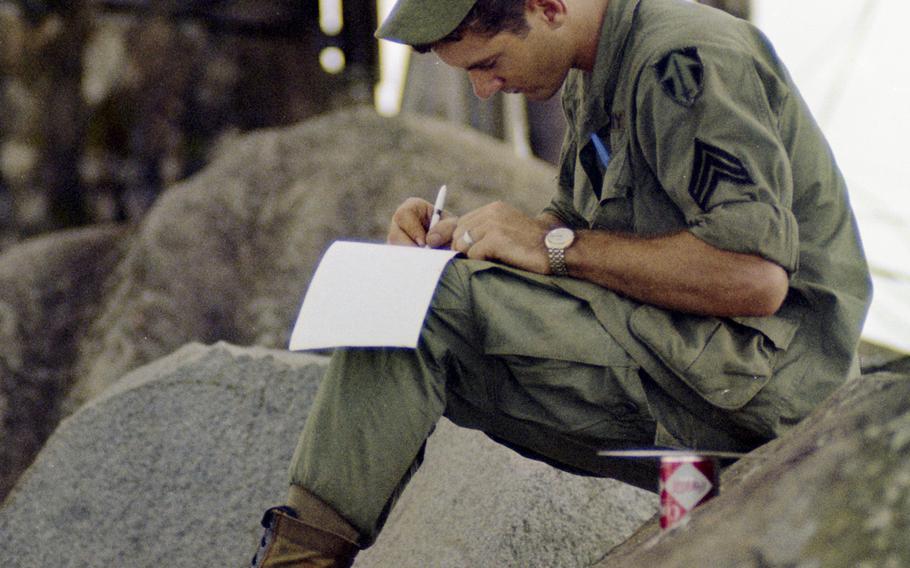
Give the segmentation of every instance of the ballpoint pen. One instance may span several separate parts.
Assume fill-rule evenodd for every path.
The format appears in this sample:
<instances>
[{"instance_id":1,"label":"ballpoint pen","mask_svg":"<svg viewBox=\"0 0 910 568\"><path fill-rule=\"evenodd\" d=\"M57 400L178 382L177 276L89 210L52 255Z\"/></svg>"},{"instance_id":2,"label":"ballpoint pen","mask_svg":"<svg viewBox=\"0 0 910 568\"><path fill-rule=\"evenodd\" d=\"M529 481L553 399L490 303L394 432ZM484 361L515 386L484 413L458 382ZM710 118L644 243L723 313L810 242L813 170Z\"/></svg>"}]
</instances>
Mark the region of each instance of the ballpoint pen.
<instances>
[{"instance_id":1,"label":"ballpoint pen","mask_svg":"<svg viewBox=\"0 0 910 568\"><path fill-rule=\"evenodd\" d=\"M432 216L427 231L428 233L434 226L440 220L443 209L444 209L447 191L447 187L444 183L439 190L435 202ZM429 245L425 245L425 248L430 248Z\"/></svg>"},{"instance_id":2,"label":"ballpoint pen","mask_svg":"<svg viewBox=\"0 0 910 568\"><path fill-rule=\"evenodd\" d=\"M447 189L447 185L442 185L439 190L436 199L433 212L429 226L427 231L431 230L440 219L445 204Z\"/></svg>"}]
</instances>

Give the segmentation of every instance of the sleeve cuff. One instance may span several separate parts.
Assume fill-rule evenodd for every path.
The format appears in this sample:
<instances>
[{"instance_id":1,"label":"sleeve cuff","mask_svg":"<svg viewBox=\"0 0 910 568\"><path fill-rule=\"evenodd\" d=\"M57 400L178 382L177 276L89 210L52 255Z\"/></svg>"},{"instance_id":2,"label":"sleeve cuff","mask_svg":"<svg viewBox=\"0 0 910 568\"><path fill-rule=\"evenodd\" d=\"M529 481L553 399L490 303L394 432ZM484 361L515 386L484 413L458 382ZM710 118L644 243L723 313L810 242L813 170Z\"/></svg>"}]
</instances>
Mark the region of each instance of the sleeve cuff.
<instances>
[{"instance_id":1,"label":"sleeve cuff","mask_svg":"<svg viewBox=\"0 0 910 568\"><path fill-rule=\"evenodd\" d=\"M797 270L799 241L797 222L791 211L766 203L749 201L740 203L728 203L714 207L708 212L695 218L688 228L691 233L702 240L720 249L759 256L779 265L791 274Z\"/></svg>"}]
</instances>

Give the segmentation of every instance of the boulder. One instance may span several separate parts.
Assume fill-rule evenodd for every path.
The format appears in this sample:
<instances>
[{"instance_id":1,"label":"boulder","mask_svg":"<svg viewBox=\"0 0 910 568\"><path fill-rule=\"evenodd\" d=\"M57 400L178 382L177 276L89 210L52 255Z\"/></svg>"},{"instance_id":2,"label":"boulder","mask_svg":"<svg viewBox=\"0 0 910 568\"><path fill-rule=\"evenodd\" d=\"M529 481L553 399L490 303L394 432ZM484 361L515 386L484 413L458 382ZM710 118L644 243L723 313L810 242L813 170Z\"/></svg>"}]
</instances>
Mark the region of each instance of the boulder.
<instances>
[{"instance_id":1,"label":"boulder","mask_svg":"<svg viewBox=\"0 0 910 568\"><path fill-rule=\"evenodd\" d=\"M190 341L210 342L223 340L242 345L286 347L292 322L313 269L328 245L336 239L384 240L391 214L400 203L413 194L431 200L442 183L450 185L449 209L459 212L502 198L535 213L548 201L555 186L555 171L543 161L518 159L506 145L464 128L418 116L380 117L372 109L362 108L316 118L291 129L261 131L233 141L202 173L164 193L145 221L119 268L111 292L94 322L78 367L81 383L74 395L82 401L96 395L130 369L153 360Z\"/></svg>"},{"instance_id":2,"label":"boulder","mask_svg":"<svg viewBox=\"0 0 910 568\"><path fill-rule=\"evenodd\" d=\"M121 258L125 229L114 227L99 227L65 232L35 239L4 251L0 256L0 499L7 493L16 477L31 461L61 417L71 410L65 406L65 395L76 381L72 363L78 358L79 346L104 297L99 286Z\"/></svg>"},{"instance_id":3,"label":"boulder","mask_svg":"<svg viewBox=\"0 0 910 568\"><path fill-rule=\"evenodd\" d=\"M243 348L221 343L211 346L193 344L133 372L64 420L0 510L0 566L34 568L243 566L253 554L262 529L257 524L264 509L281 501L286 493L287 466L326 364L326 358L262 348ZM482 435L442 421L428 442L426 460L402 496L378 542L360 556L355 566L408 568L481 566L572 567L590 566L655 512L656 496L609 480L577 477L520 457Z\"/></svg>"},{"instance_id":4,"label":"boulder","mask_svg":"<svg viewBox=\"0 0 910 568\"><path fill-rule=\"evenodd\" d=\"M276 348L286 346L296 312L317 261L335 239L383 240L391 213L409 195L433 199L440 184L450 185L449 210L459 213L500 198L534 213L547 202L555 185L555 169L540 160L517 158L508 146L463 127L415 115L384 118L365 106L323 116L290 128L260 131L225 142L206 170L165 192L141 224L133 229L103 228L46 237L11 247L0 254L0 500L63 415L97 395L130 370L168 354L187 343L223 341Z\"/></svg>"},{"instance_id":5,"label":"boulder","mask_svg":"<svg viewBox=\"0 0 910 568\"><path fill-rule=\"evenodd\" d=\"M631 566L658 566L665 568L708 566L720 568L803 567L845 568L910 566L910 375L883 372L867 375L842 387L807 419L788 434L750 453L722 474L720 495L692 512L688 525L662 533L654 520L606 558L597 568L625 568ZM905 368L908 359L891 363Z\"/></svg>"}]
</instances>

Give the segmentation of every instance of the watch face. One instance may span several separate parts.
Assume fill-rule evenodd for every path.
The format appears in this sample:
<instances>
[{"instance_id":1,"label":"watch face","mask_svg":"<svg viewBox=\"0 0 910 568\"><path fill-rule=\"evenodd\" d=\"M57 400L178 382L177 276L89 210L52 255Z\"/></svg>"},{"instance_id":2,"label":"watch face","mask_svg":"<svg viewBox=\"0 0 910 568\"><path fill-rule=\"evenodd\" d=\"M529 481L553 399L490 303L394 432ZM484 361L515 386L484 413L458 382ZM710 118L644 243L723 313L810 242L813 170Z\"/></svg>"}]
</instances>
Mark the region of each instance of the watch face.
<instances>
[{"instance_id":1,"label":"watch face","mask_svg":"<svg viewBox=\"0 0 910 568\"><path fill-rule=\"evenodd\" d=\"M546 234L545 241L546 248L564 249L571 245L574 240L575 236L574 232L570 229L566 228L557 228Z\"/></svg>"}]
</instances>

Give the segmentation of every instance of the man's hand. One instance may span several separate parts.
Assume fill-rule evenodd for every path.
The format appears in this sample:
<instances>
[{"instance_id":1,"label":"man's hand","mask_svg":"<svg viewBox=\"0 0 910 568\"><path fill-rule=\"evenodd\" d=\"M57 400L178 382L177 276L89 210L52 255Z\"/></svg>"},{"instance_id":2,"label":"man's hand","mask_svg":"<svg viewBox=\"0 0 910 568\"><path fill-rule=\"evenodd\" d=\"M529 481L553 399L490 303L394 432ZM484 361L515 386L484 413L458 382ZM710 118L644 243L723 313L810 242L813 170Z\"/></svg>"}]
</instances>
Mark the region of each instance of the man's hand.
<instances>
[{"instance_id":1,"label":"man's hand","mask_svg":"<svg viewBox=\"0 0 910 568\"><path fill-rule=\"evenodd\" d=\"M412 246L429 246L435 248L449 246L454 250L464 253L468 258L495 261L533 272L544 274L549 273L549 262L544 244L544 237L549 230L559 224L557 219L544 216L535 220L511 205L499 202L489 204L460 217L444 212L432 231L427 230L433 211L433 204L420 198L408 198L393 214L387 238L389 244ZM465 233L470 233L470 240L465 239Z\"/></svg>"},{"instance_id":2,"label":"man's hand","mask_svg":"<svg viewBox=\"0 0 910 568\"><path fill-rule=\"evenodd\" d=\"M424 246L428 244L434 248L439 248L450 243L457 218L453 218L451 214L443 212L440 220L428 234L427 228L433 215L433 204L420 198L413 197L406 200L393 214L387 237L387 244L411 246Z\"/></svg>"},{"instance_id":3,"label":"man's hand","mask_svg":"<svg viewBox=\"0 0 910 568\"><path fill-rule=\"evenodd\" d=\"M495 202L480 208L456 219L447 219L445 225L442 221L436 226L446 231L450 225L454 228L449 235L453 249L463 253L469 258L496 261L532 272L544 274L549 273L549 262L543 239L551 227L545 220L531 218L513 206L500 202Z\"/></svg>"}]
</instances>

